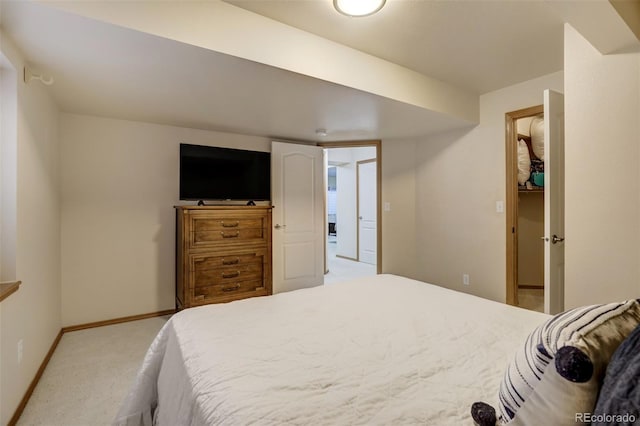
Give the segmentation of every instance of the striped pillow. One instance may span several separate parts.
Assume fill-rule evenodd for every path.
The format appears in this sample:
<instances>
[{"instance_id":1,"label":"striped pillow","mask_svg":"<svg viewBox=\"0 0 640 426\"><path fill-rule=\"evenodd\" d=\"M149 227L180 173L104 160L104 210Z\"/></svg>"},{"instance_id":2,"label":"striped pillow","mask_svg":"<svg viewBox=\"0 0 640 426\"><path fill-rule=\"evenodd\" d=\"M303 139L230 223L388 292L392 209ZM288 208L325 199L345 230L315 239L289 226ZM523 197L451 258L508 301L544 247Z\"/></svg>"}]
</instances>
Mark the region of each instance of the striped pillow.
<instances>
[{"instance_id":1,"label":"striped pillow","mask_svg":"<svg viewBox=\"0 0 640 426\"><path fill-rule=\"evenodd\" d=\"M625 302L582 307L570 310L552 317L532 332L527 339L525 345L517 351L515 357L508 367L499 391L499 403L500 423L511 425L571 425L582 424L580 413L591 413L594 408L600 384L611 356L620 344L640 323L640 300L633 300Z\"/></svg>"}]
</instances>

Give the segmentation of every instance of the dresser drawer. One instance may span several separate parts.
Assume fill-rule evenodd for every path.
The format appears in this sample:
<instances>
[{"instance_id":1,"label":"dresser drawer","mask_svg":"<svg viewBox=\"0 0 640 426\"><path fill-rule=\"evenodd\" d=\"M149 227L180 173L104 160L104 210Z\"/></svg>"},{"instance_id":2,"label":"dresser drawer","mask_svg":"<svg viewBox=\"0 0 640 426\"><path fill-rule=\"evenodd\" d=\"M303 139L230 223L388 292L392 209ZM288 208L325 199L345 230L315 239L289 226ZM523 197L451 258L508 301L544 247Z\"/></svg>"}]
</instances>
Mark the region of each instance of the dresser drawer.
<instances>
[{"instance_id":1,"label":"dresser drawer","mask_svg":"<svg viewBox=\"0 0 640 426\"><path fill-rule=\"evenodd\" d=\"M265 292L262 279L249 281L233 282L224 284L204 286L205 287L194 287L194 302L198 304L203 303L210 303L216 299L228 300L232 300L236 298L241 298L256 295L257 292Z\"/></svg>"},{"instance_id":2,"label":"dresser drawer","mask_svg":"<svg viewBox=\"0 0 640 426\"><path fill-rule=\"evenodd\" d=\"M254 252L248 253L230 254L210 256L198 255L192 256L191 265L191 270L200 270L220 268L234 268L258 262L261 263L265 261L264 258L267 254L266 250L257 250Z\"/></svg>"},{"instance_id":3,"label":"dresser drawer","mask_svg":"<svg viewBox=\"0 0 640 426\"><path fill-rule=\"evenodd\" d=\"M224 231L228 231L257 228L263 228L263 217L243 217L245 218L230 216L224 216L213 218L202 218L197 216L193 218L193 232Z\"/></svg>"},{"instance_id":4,"label":"dresser drawer","mask_svg":"<svg viewBox=\"0 0 640 426\"><path fill-rule=\"evenodd\" d=\"M195 246L208 245L214 243L219 243L230 244L235 242L244 243L265 240L265 233L263 228L252 228L250 229L228 229L220 231L206 231L194 232L191 239L192 245Z\"/></svg>"},{"instance_id":5,"label":"dresser drawer","mask_svg":"<svg viewBox=\"0 0 640 426\"><path fill-rule=\"evenodd\" d=\"M270 237L270 226L268 213L260 210L239 212L221 210L219 211L198 211L190 213L188 218L189 228L188 240L190 249L198 249L210 247L229 246L260 243L266 245Z\"/></svg>"},{"instance_id":6,"label":"dresser drawer","mask_svg":"<svg viewBox=\"0 0 640 426\"><path fill-rule=\"evenodd\" d=\"M194 280L194 287L208 286L214 284L224 284L237 281L262 280L264 272L262 262L253 262L255 263L242 265L234 268L198 269L193 272Z\"/></svg>"}]
</instances>

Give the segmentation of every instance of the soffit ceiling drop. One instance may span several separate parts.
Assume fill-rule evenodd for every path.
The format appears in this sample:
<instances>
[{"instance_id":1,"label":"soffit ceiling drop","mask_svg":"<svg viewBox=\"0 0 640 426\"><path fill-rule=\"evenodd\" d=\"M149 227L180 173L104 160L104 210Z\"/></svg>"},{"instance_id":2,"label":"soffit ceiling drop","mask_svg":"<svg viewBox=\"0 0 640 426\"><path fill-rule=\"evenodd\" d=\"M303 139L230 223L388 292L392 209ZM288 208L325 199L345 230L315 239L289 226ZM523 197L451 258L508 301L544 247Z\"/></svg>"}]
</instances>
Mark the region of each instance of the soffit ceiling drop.
<instances>
[{"instance_id":1,"label":"soffit ceiling drop","mask_svg":"<svg viewBox=\"0 0 640 426\"><path fill-rule=\"evenodd\" d=\"M159 34L149 34L126 24L116 25L52 7L53 2L4 2L2 24L5 31L25 53L31 65L55 76L56 84L51 88L54 97L64 111L288 139L311 140L331 140L411 137L431 134L472 125L472 120L432 110L422 106L348 87L261 63L259 59L246 60ZM435 77L473 93L479 93L559 70L562 62L562 24L542 5L496 8L485 2L417 2L389 1L379 13L366 18L348 18L337 13L329 1L229 1L231 7L246 14L261 13L255 20L277 20L369 53L419 72L427 78ZM328 128L329 135L323 138L314 133L317 128ZM286 43L278 48L286 54Z\"/></svg>"},{"instance_id":2,"label":"soffit ceiling drop","mask_svg":"<svg viewBox=\"0 0 640 426\"><path fill-rule=\"evenodd\" d=\"M224 0L229 3L261 15L370 54L462 88L481 94L557 71L563 69L563 19L543 1L409 1L389 0L379 12L365 18L350 18L335 12L331 0Z\"/></svg>"}]
</instances>

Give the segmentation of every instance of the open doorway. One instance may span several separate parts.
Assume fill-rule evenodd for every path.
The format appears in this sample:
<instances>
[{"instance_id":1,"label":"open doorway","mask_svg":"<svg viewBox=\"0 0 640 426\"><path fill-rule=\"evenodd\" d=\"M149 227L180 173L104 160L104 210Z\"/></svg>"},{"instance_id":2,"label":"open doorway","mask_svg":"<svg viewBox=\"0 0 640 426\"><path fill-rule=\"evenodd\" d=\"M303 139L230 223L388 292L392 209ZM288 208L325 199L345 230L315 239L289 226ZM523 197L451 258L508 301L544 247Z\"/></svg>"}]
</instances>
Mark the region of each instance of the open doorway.
<instances>
[{"instance_id":1,"label":"open doorway","mask_svg":"<svg viewBox=\"0 0 640 426\"><path fill-rule=\"evenodd\" d=\"M538 135L531 135L532 131L536 132L539 127L537 123L543 119L543 104L533 107L511 112L506 114L507 138L506 142L507 180L507 303L528 309L542 312L544 308L544 245L540 237L544 236L544 161L538 147Z\"/></svg>"},{"instance_id":2,"label":"open doorway","mask_svg":"<svg viewBox=\"0 0 640 426\"><path fill-rule=\"evenodd\" d=\"M347 143L325 145L326 167L326 217L326 271L324 283L331 284L355 278L379 274L381 254L379 212L380 199L379 192L380 183L379 145L375 143L358 143L354 145Z\"/></svg>"},{"instance_id":3,"label":"open doorway","mask_svg":"<svg viewBox=\"0 0 640 426\"><path fill-rule=\"evenodd\" d=\"M554 314L564 311L564 99L563 94L546 89L543 93L543 105L506 113L506 195L507 253L506 301L510 304L537 310L542 307L545 313ZM521 283L523 262L537 257L543 259L543 289L526 289L527 283ZM529 213L529 219L535 216L538 223L530 232L525 232L524 220L521 216L522 211L532 206L540 192L544 195L542 199L543 214L535 207L536 214ZM536 295L535 305L531 307L529 298L523 297L523 290L535 290L542 294ZM537 253L524 260L528 249L522 245L525 236ZM529 128L529 136L523 129ZM531 287L540 287L537 282Z\"/></svg>"}]
</instances>

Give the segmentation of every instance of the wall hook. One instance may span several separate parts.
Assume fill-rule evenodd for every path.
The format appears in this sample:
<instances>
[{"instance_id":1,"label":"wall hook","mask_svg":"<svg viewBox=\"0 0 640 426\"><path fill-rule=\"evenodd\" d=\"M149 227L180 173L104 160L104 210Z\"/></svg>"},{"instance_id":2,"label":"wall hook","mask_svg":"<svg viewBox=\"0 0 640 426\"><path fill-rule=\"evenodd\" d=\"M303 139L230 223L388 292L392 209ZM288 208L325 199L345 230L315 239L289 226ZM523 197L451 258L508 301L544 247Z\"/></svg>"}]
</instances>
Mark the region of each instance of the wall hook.
<instances>
[{"instance_id":1,"label":"wall hook","mask_svg":"<svg viewBox=\"0 0 640 426\"><path fill-rule=\"evenodd\" d=\"M33 80L38 80L45 85L49 86L54 83L54 79L52 76L46 77L42 74L35 73L27 67L25 65L24 70L24 81L27 85Z\"/></svg>"}]
</instances>

